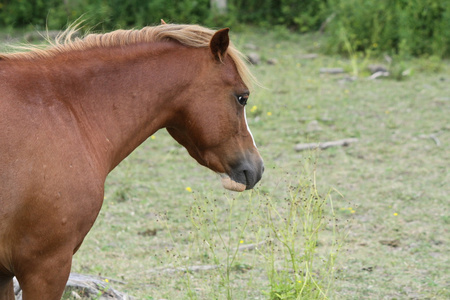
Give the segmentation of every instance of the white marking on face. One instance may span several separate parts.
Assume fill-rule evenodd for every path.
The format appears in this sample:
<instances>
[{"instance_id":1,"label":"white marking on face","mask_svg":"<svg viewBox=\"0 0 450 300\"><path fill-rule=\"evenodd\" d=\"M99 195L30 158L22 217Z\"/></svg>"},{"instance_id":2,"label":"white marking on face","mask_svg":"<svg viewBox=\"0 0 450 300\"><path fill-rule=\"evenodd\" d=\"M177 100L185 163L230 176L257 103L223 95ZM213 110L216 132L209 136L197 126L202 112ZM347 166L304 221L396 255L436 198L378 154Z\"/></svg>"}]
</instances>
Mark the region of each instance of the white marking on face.
<instances>
[{"instance_id":1,"label":"white marking on face","mask_svg":"<svg viewBox=\"0 0 450 300\"><path fill-rule=\"evenodd\" d=\"M247 130L249 133L252 139L254 147L257 148L255 141L249 127L246 115L245 106L244 109L244 114L245 122L247 129Z\"/></svg>"}]
</instances>

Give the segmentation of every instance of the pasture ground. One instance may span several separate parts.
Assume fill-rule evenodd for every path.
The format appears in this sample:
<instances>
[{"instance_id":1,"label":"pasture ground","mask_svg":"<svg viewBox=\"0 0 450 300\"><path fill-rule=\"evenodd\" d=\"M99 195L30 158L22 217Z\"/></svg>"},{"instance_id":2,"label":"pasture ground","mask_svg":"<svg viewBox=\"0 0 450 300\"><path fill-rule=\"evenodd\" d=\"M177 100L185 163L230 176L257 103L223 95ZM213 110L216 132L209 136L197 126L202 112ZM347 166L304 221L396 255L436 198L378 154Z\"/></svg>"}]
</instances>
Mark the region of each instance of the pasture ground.
<instances>
[{"instance_id":1,"label":"pasture ground","mask_svg":"<svg viewBox=\"0 0 450 300\"><path fill-rule=\"evenodd\" d=\"M94 226L73 261L73 272L105 276L113 287L140 299L226 299L226 289L220 275L224 268L187 272L173 271L173 268L224 264L228 256L217 234L221 233L231 246L257 243L262 240L261 218L254 217L244 231L229 232L230 226L242 228L249 211L258 211L266 194L282 208L286 192L300 174L310 154L293 150L295 143L322 142L354 137L360 141L347 147L330 148L314 154L317 158L316 174L318 189L323 193L335 188L342 196L333 191L333 203L343 245L338 255L332 299L450 299L449 197L450 183L450 63L423 59L400 62L393 58L392 69L411 70L410 74L400 81L392 79L367 80L366 65L373 60L360 58L356 60L320 55L314 59L303 59L305 53L320 53L321 39L315 36L292 36L250 31L232 35L233 42L246 52L244 45L250 43L258 46L263 63L251 69L265 88L256 88L252 94L247 109L248 121L266 165L264 177L255 191L240 194L224 191L217 176L199 165L163 130L157 132L111 173L107 181L104 205ZM257 251L239 252L231 268L230 283L234 299L265 299L269 286L266 271L267 263ZM210 231L209 239L217 241L216 258L211 254L191 220L193 207L213 210L218 222ZM318 254L332 242L331 229L319 234ZM343 67L348 73L339 75L320 74L319 69L324 67ZM276 65L268 65L265 60L277 58ZM355 70L360 74L356 80L350 78ZM218 206L210 207L205 198ZM325 213L330 217L329 205Z\"/></svg>"}]
</instances>

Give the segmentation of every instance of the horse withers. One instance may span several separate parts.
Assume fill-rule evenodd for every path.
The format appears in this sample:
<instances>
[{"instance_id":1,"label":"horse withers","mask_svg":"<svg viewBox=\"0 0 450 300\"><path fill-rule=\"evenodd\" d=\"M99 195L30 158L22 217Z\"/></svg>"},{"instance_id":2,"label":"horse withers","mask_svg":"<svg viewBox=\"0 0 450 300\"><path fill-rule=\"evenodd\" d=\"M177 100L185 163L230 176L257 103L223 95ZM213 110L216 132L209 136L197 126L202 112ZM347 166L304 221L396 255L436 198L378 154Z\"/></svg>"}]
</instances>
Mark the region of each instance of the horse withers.
<instances>
[{"instance_id":1,"label":"horse withers","mask_svg":"<svg viewBox=\"0 0 450 300\"><path fill-rule=\"evenodd\" d=\"M36 49L26 52L0 55L0 300L14 299L12 278L16 275L23 292L23 299L60 299L70 272L72 258L96 219L103 201L105 179L110 171L148 137L161 128L165 128L202 165L220 174L224 188L239 191L253 188L263 174L263 163L247 124L245 112L252 77L236 48L229 42L228 29L214 31L195 25L164 25L137 30L120 30L104 34L92 34L82 38L70 39L73 30L68 30L64 39L58 39L46 50Z\"/></svg>"}]
</instances>

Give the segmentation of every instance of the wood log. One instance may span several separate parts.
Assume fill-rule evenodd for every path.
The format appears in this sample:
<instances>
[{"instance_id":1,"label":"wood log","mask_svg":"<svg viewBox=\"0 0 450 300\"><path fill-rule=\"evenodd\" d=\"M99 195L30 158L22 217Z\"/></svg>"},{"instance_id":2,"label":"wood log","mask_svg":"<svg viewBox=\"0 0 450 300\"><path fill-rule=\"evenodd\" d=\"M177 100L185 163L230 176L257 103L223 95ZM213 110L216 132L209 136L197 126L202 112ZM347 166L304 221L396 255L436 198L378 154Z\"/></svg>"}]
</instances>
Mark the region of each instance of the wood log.
<instances>
[{"instance_id":1,"label":"wood log","mask_svg":"<svg viewBox=\"0 0 450 300\"><path fill-rule=\"evenodd\" d=\"M320 149L326 149L330 147L343 146L347 146L352 143L354 143L358 141L358 139L354 138L350 138L346 139L320 143L316 143L298 144L294 146L294 150L297 151L311 150L319 148Z\"/></svg>"}]
</instances>

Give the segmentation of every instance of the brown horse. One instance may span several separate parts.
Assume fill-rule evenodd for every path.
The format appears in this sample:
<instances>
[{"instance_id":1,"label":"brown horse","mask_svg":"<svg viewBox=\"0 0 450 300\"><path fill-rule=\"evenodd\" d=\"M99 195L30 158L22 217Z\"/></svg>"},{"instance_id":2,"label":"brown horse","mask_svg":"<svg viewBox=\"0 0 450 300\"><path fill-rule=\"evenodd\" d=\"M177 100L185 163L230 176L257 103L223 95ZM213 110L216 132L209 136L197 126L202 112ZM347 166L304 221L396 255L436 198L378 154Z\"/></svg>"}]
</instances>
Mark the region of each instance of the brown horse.
<instances>
[{"instance_id":1,"label":"brown horse","mask_svg":"<svg viewBox=\"0 0 450 300\"><path fill-rule=\"evenodd\" d=\"M14 299L12 277L16 276L23 290L23 299L60 299L70 272L72 258L96 219L104 197L104 182L109 172L146 139L160 128L165 128L202 165L220 174L225 188L237 191L253 188L262 176L263 163L247 125L244 107L248 99L251 76L239 53L229 42L228 29L214 31L195 25L163 25L139 30L120 30L105 34L92 34L83 38L70 39L72 31L67 31L65 41L57 40L50 48L12 54L0 54L0 299Z\"/></svg>"}]
</instances>

